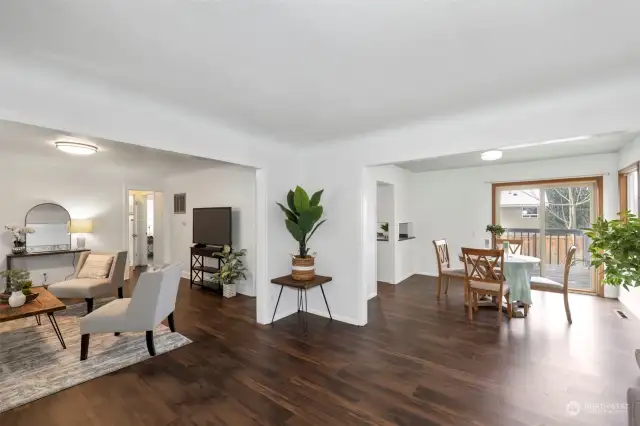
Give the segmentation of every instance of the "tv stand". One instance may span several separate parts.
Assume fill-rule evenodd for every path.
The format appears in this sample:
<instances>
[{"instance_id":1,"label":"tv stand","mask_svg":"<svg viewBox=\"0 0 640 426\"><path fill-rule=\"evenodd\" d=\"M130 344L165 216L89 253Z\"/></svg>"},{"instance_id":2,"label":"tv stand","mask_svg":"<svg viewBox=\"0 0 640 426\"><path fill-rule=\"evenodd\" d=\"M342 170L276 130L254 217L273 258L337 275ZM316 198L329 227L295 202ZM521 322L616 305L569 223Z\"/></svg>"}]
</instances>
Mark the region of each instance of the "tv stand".
<instances>
[{"instance_id":1,"label":"tv stand","mask_svg":"<svg viewBox=\"0 0 640 426\"><path fill-rule=\"evenodd\" d=\"M202 288L211 290L222 295L222 286L210 280L205 279L205 274L211 274L217 272L221 266L222 259L221 254L223 247L201 245L195 244L191 249L190 288L194 285L198 286ZM217 259L218 263L218 267L209 266L205 266L205 258Z\"/></svg>"}]
</instances>

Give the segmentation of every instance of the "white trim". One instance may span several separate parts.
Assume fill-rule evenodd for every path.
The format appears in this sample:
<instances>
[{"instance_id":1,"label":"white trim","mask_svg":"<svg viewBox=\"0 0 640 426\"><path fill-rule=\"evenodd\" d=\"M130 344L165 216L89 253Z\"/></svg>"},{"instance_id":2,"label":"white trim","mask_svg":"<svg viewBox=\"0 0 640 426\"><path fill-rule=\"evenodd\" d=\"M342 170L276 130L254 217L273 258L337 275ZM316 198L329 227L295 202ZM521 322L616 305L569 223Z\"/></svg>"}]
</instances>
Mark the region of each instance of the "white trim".
<instances>
[{"instance_id":1,"label":"white trim","mask_svg":"<svg viewBox=\"0 0 640 426\"><path fill-rule=\"evenodd\" d=\"M255 186L255 194L256 200L255 207L256 221L255 225L256 239L255 243L256 257L256 269L254 283L256 302L256 322L260 324L268 324L272 321L269 314L270 298L270 286L268 283L268 267L267 244L268 231L267 226L267 212L268 172L264 169L257 169L255 172L256 185Z\"/></svg>"},{"instance_id":2,"label":"white trim","mask_svg":"<svg viewBox=\"0 0 640 426\"><path fill-rule=\"evenodd\" d=\"M295 309L287 311L282 312L278 311L276 314L274 321L273 320L274 323L284 318L292 315L298 312L297 308L295 308ZM271 324L271 318L273 317L269 317L269 322L264 325L268 325Z\"/></svg>"},{"instance_id":3,"label":"white trim","mask_svg":"<svg viewBox=\"0 0 640 426\"><path fill-rule=\"evenodd\" d=\"M376 297L378 296L377 291L376 293L372 293L368 295L368 300L372 300L371 299Z\"/></svg>"},{"instance_id":4,"label":"white trim","mask_svg":"<svg viewBox=\"0 0 640 426\"><path fill-rule=\"evenodd\" d=\"M292 265L292 270L295 271L313 271L315 270L315 266L298 266Z\"/></svg>"},{"instance_id":5,"label":"white trim","mask_svg":"<svg viewBox=\"0 0 640 426\"><path fill-rule=\"evenodd\" d=\"M358 320L354 318L337 315L332 314L334 321L338 321L346 323L357 326L364 326L367 324L361 324ZM313 309L309 309L307 313L319 316L329 319L329 315L325 307L325 311ZM296 310L294 313L298 311Z\"/></svg>"}]
</instances>

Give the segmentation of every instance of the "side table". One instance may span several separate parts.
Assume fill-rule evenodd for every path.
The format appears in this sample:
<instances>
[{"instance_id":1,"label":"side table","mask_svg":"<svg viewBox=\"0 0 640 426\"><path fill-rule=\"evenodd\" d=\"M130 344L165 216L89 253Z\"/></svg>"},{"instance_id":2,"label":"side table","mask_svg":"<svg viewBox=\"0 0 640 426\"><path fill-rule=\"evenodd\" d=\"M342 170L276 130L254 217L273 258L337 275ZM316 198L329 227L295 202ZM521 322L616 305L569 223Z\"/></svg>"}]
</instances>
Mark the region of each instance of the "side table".
<instances>
[{"instance_id":1,"label":"side table","mask_svg":"<svg viewBox=\"0 0 640 426\"><path fill-rule=\"evenodd\" d=\"M304 312L303 321L303 331L306 336L308 329L307 317L308 313L307 290L319 286L321 290L329 315L331 321L332 321L332 317L325 293L322 285L332 281L331 277L316 275L313 280L307 281L297 281L293 279L291 275L276 278L271 280L271 283L282 286L281 287L279 294L272 318L272 326L273 324L284 286L298 290L298 312ZM304 302L303 299L303 290L304 292Z\"/></svg>"}]
</instances>

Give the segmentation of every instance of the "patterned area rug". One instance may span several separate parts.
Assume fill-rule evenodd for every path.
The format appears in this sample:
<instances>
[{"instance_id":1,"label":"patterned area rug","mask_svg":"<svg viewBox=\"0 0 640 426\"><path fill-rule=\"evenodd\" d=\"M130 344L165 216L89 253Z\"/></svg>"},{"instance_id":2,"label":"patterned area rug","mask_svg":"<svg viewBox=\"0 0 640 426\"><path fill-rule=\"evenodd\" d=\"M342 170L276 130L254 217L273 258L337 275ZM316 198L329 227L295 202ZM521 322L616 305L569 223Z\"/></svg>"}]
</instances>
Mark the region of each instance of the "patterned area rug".
<instances>
[{"instance_id":1,"label":"patterned area rug","mask_svg":"<svg viewBox=\"0 0 640 426\"><path fill-rule=\"evenodd\" d=\"M35 317L0 323L0 413L145 360L149 358L144 333L124 333L116 337L111 333L95 334L91 335L88 360L80 362L80 349L79 318L86 313L86 304L69 305L66 310L54 313L68 349L63 349L46 315L41 315L41 325L37 325ZM191 343L189 339L178 333L172 333L165 325L160 325L154 331L156 353L161 354ZM96 302L96 308L110 300Z\"/></svg>"}]
</instances>

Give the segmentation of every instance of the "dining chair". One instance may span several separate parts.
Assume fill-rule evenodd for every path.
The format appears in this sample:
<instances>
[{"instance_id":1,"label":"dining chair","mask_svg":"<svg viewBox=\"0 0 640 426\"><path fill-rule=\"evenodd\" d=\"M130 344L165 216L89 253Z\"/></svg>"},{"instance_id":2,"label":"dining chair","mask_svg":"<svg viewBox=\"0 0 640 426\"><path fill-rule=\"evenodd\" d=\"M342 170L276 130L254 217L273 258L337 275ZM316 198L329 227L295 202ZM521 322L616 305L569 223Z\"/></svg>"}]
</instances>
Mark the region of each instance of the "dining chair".
<instances>
[{"instance_id":1,"label":"dining chair","mask_svg":"<svg viewBox=\"0 0 640 426\"><path fill-rule=\"evenodd\" d=\"M509 254L518 255L522 254L523 239L506 239L496 239L496 248L502 248L504 242L509 242Z\"/></svg>"},{"instance_id":2,"label":"dining chair","mask_svg":"<svg viewBox=\"0 0 640 426\"><path fill-rule=\"evenodd\" d=\"M446 280L444 295L448 293L449 282L452 277L457 279L464 280L465 275L463 269L459 269L451 268L451 265L448 247L446 239L439 240L433 240L433 243L436 253L438 268L437 300L440 298L442 281L443 277L447 279Z\"/></svg>"},{"instance_id":3,"label":"dining chair","mask_svg":"<svg viewBox=\"0 0 640 426\"><path fill-rule=\"evenodd\" d=\"M572 319L569 305L568 296L569 274L577 248L576 246L571 246L569 249L565 258L564 273L564 279L563 284L544 277L531 277L530 284L531 290L562 294L564 298L565 311L568 323L572 325ZM528 314L529 305L524 305L524 316Z\"/></svg>"},{"instance_id":4,"label":"dining chair","mask_svg":"<svg viewBox=\"0 0 640 426\"><path fill-rule=\"evenodd\" d=\"M512 307L508 300L509 290L508 284L506 283L502 272L504 269L504 249L484 249L462 248L465 270L465 289L468 294L467 298L468 302L468 316L470 321L473 321L473 311L478 309L478 295L488 295L496 298L498 310L498 327L501 327L502 321L502 298L507 297L507 308L508 320L510 320L512 315Z\"/></svg>"}]
</instances>

